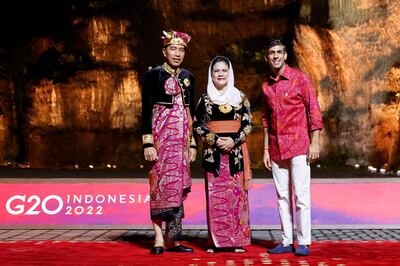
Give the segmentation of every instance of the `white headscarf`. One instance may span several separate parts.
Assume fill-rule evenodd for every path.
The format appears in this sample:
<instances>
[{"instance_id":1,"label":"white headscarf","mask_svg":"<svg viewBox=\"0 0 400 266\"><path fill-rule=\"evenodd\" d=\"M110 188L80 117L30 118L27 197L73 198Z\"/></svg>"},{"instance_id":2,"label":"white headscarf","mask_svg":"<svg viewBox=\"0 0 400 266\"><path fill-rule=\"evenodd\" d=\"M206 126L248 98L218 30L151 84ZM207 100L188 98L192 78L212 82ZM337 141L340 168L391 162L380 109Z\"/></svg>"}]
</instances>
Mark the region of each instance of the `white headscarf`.
<instances>
[{"instance_id":1,"label":"white headscarf","mask_svg":"<svg viewBox=\"0 0 400 266\"><path fill-rule=\"evenodd\" d=\"M237 107L241 101L241 97L240 92L234 85L234 75L232 66L230 61L228 58L221 56L216 56L211 62L209 66L208 75L207 94L213 103L220 105L228 104ZM212 64L216 58L220 57L224 58L229 61L228 79L227 86L226 90L221 93L215 86L212 80L211 74L212 72ZM224 62L226 61L221 61Z\"/></svg>"}]
</instances>

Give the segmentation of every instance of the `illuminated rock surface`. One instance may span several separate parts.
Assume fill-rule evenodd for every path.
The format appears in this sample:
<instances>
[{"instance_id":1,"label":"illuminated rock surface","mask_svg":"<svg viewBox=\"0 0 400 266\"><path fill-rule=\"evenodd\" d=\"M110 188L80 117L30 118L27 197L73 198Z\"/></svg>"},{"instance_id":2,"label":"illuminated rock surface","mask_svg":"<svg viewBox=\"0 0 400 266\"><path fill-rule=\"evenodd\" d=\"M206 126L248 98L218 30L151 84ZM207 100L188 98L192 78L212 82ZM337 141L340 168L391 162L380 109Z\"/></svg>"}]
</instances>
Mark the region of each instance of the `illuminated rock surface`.
<instances>
[{"instance_id":1,"label":"illuminated rock surface","mask_svg":"<svg viewBox=\"0 0 400 266\"><path fill-rule=\"evenodd\" d=\"M31 31L34 26L27 25L24 37L2 45L0 87L0 162L17 161L29 163L31 167L87 167L90 163L97 167L104 167L108 164L124 167L138 167L142 162L140 138L140 77L147 67L162 63L160 36L162 30L171 28L188 32L192 37L184 66L196 75L197 96L205 91L208 61L218 54L224 54L232 59L237 87L249 95L254 113L255 129L249 143L254 167L261 167L262 159L260 118L261 102L260 86L267 66L263 61L263 48L266 40L274 36L282 36L288 45L289 63L300 68L310 76L317 90L323 113L325 128L321 138L323 163L335 165L354 164L395 167L399 162L400 44L400 9L399 1L373 0L352 0L300 1L251 0L231 1L225 0L211 1L191 0L169 1L157 0L111 1L90 1L86 3L58 5L52 19L55 27L42 32ZM19 10L15 7L9 12Z\"/></svg>"}]
</instances>

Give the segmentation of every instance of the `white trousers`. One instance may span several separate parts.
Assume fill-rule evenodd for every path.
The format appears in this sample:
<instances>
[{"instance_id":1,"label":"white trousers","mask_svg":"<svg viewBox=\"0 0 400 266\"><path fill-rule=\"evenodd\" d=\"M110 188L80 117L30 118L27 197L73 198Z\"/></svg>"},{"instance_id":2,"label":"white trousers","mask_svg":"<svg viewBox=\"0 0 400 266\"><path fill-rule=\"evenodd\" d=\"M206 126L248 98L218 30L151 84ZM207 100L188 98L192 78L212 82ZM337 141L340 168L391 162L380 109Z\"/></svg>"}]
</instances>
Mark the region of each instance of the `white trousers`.
<instances>
[{"instance_id":1,"label":"white trousers","mask_svg":"<svg viewBox=\"0 0 400 266\"><path fill-rule=\"evenodd\" d=\"M296 211L297 238L298 244L305 245L311 245L311 217L310 194L310 167L307 161L306 155L300 155L287 160L277 161L272 161L272 171L274 183L277 191L278 201L278 206L281 223L282 233L282 243L285 245L293 244L293 229L294 225L293 216L293 192Z\"/></svg>"}]
</instances>

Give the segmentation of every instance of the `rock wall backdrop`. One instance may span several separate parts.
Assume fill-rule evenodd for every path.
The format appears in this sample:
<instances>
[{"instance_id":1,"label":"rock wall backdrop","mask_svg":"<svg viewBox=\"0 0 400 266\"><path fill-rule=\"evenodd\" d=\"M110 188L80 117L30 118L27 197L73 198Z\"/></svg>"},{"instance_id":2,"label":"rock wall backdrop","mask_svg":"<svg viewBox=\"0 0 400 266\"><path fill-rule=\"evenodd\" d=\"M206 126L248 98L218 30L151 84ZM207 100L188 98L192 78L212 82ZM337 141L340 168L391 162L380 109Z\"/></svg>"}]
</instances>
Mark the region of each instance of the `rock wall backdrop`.
<instances>
[{"instance_id":1,"label":"rock wall backdrop","mask_svg":"<svg viewBox=\"0 0 400 266\"><path fill-rule=\"evenodd\" d=\"M65 168L113 165L122 168L136 168L143 164L140 134L141 102L139 80L147 68L163 62L160 37L163 29L173 29L187 32L193 37L183 65L195 74L197 96L204 92L209 62L217 53L231 57L235 73L236 85L250 97L256 128L250 139L250 148L254 167L262 167L262 150L258 147L262 138L260 85L267 67L263 59L263 51L266 41L272 37L281 37L288 46L289 63L307 72L318 91L325 127L322 133L322 157L319 163L326 166L338 166L358 164L390 168L398 168L400 161L399 120L400 110L400 0L394 0L183 0L89 0L27 1L17 0L3 6L0 12L0 137L0 165L19 164L42 168Z\"/></svg>"}]
</instances>

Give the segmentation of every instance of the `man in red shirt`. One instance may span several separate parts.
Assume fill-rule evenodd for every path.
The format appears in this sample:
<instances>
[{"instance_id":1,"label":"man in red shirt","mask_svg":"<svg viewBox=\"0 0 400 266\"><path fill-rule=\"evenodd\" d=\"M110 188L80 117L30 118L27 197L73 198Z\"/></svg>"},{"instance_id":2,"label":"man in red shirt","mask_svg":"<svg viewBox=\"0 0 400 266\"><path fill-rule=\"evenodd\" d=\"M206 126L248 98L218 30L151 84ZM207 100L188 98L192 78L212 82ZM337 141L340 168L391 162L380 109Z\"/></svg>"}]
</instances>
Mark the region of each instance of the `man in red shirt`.
<instances>
[{"instance_id":1,"label":"man in red shirt","mask_svg":"<svg viewBox=\"0 0 400 266\"><path fill-rule=\"evenodd\" d=\"M310 162L320 157L319 137L322 126L322 117L315 90L307 76L302 72L289 66L285 62L287 55L286 49L280 40L272 39L268 45L265 55L265 59L271 69L262 85L263 95L263 108L264 150L263 162L266 168L272 171L275 186L278 198L278 206L282 229L282 243L272 249L268 249L268 253L277 254L293 252L299 256L306 256L310 254L311 234L310 182ZM295 203L298 247L295 249L293 245L293 201L291 195L295 195Z\"/></svg>"}]
</instances>

